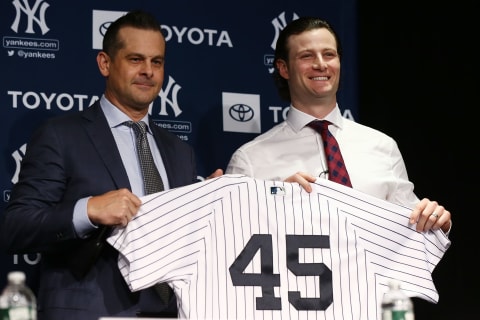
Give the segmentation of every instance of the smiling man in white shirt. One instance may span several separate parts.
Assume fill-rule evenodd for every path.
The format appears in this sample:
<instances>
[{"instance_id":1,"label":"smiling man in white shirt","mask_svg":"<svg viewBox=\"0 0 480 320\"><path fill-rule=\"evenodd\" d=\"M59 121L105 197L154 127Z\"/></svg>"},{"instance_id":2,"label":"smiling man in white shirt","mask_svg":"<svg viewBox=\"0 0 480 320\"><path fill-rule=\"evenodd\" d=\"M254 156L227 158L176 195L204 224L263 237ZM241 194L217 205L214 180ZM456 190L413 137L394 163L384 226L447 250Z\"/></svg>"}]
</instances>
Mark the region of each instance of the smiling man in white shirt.
<instances>
[{"instance_id":1,"label":"smiling man in white shirt","mask_svg":"<svg viewBox=\"0 0 480 320\"><path fill-rule=\"evenodd\" d=\"M278 38L275 53L275 81L281 98L292 103L286 120L236 150L230 160L225 173L244 174L255 178L299 182L307 191L311 191L310 183L318 177L329 177L321 135L307 125L313 120L326 120L330 121L329 130L338 142L353 188L384 200L412 208L410 223L416 223L416 230L423 232L432 229L441 229L448 234L451 227L451 213L436 202L424 197L421 201L415 194L413 182L409 181L404 161L395 141L384 133L342 117L336 98L340 80L341 48L337 34L326 21L312 17L301 17L285 27Z\"/></svg>"}]
</instances>

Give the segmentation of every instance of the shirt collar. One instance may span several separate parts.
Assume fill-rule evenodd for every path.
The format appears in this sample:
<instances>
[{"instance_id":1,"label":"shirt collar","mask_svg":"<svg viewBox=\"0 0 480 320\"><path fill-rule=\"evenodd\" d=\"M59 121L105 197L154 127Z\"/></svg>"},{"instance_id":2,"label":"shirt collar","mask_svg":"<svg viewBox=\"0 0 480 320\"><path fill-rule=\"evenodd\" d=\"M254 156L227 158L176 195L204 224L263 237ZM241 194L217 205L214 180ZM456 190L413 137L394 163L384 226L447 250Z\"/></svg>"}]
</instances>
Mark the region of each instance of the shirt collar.
<instances>
[{"instance_id":1,"label":"shirt collar","mask_svg":"<svg viewBox=\"0 0 480 320\"><path fill-rule=\"evenodd\" d=\"M287 117L286 121L295 132L299 132L303 128L309 123L314 120L327 120L337 127L341 129L343 126L343 117L341 114L338 104L336 104L335 108L325 117L322 119L318 119L312 116L297 109L291 104Z\"/></svg>"},{"instance_id":2,"label":"shirt collar","mask_svg":"<svg viewBox=\"0 0 480 320\"><path fill-rule=\"evenodd\" d=\"M126 114L121 111L116 107L103 95L101 96L100 103L101 107L107 119L108 124L112 128L117 127L121 125L126 121L130 121L131 120ZM147 129L151 134L151 130L149 126L148 112L142 120L147 124Z\"/></svg>"}]
</instances>

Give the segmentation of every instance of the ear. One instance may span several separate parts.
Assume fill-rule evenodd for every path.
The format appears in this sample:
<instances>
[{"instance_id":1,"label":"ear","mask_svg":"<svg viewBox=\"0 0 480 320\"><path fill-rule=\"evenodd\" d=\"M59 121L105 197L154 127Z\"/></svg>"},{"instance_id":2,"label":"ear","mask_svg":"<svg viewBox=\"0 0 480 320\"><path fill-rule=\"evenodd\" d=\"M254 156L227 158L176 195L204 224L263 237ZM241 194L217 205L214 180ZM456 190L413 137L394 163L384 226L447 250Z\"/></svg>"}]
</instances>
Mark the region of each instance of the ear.
<instances>
[{"instance_id":1,"label":"ear","mask_svg":"<svg viewBox=\"0 0 480 320\"><path fill-rule=\"evenodd\" d=\"M279 72L279 73L283 78L288 80L289 78L288 68L287 63L286 61L282 59L278 59L276 62L276 66Z\"/></svg>"},{"instance_id":2,"label":"ear","mask_svg":"<svg viewBox=\"0 0 480 320\"><path fill-rule=\"evenodd\" d=\"M105 52L101 51L97 54L97 63L101 74L105 77L109 76L110 58Z\"/></svg>"}]
</instances>

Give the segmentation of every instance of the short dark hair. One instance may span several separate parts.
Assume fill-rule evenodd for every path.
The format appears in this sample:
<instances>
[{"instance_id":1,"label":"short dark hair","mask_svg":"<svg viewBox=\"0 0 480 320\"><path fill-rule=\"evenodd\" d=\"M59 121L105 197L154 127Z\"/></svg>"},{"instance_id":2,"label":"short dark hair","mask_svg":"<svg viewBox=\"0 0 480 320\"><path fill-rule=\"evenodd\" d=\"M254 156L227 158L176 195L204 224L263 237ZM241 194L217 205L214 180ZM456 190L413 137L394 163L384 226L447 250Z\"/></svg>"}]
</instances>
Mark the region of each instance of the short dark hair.
<instances>
[{"instance_id":1,"label":"short dark hair","mask_svg":"<svg viewBox=\"0 0 480 320\"><path fill-rule=\"evenodd\" d=\"M140 10L135 10L127 13L111 23L107 30L103 39L102 47L102 51L106 52L109 56L113 58L116 54L124 45L122 41L118 38L118 34L121 28L128 27L132 27L140 29L157 31L163 34L160 24L155 17L151 14L147 12Z\"/></svg>"},{"instance_id":2,"label":"short dark hair","mask_svg":"<svg viewBox=\"0 0 480 320\"><path fill-rule=\"evenodd\" d=\"M341 44L336 33L327 21L314 17L301 17L289 23L280 33L276 43L274 62L274 70L273 77L275 85L276 86L281 99L291 102L291 98L289 90L288 81L281 76L277 67L276 66L277 59L282 59L288 63L289 59L288 57L289 53L288 40L290 36L297 35L310 30L324 28L328 30L334 36L337 46L337 53L341 59L342 53Z\"/></svg>"}]
</instances>

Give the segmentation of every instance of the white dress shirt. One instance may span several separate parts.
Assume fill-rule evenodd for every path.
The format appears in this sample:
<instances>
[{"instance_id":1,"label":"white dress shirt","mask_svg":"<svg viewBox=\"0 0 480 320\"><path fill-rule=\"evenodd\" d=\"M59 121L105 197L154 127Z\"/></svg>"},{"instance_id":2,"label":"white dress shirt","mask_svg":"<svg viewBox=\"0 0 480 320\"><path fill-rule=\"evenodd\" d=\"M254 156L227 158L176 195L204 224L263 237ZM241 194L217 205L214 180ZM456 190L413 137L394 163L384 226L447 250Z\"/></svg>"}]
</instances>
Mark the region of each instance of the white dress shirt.
<instances>
[{"instance_id":1,"label":"white dress shirt","mask_svg":"<svg viewBox=\"0 0 480 320\"><path fill-rule=\"evenodd\" d=\"M413 183L409 181L404 161L396 143L392 138L381 132L343 117L337 104L335 109L323 119L331 122L329 129L338 142L354 189L358 190L384 200L412 208L420 201L413 191L414 187ZM301 171L324 178L327 167L321 136L313 129L306 125L315 118L291 106L286 120L238 148L231 157L225 173L230 174L242 174L259 179L272 180L283 180L297 172Z\"/></svg>"}]
</instances>

